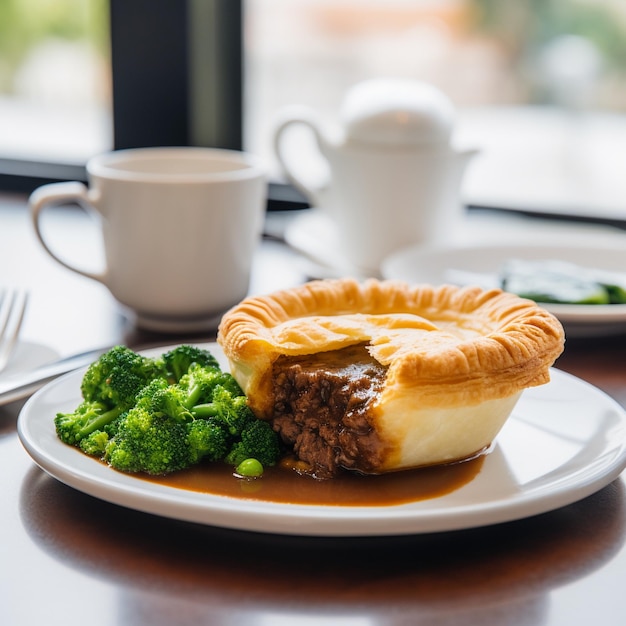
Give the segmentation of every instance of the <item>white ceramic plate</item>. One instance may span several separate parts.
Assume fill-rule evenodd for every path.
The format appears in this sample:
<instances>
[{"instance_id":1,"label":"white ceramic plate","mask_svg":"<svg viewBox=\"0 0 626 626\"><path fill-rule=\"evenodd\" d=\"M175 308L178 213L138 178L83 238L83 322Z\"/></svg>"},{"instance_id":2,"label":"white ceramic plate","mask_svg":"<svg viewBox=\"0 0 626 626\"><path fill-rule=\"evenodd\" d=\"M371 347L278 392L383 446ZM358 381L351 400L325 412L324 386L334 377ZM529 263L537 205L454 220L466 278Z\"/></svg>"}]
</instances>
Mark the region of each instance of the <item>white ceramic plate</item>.
<instances>
[{"instance_id":1,"label":"white ceramic plate","mask_svg":"<svg viewBox=\"0 0 626 626\"><path fill-rule=\"evenodd\" d=\"M419 247L406 248L392 255L383 262L382 270L383 278L404 280L410 283L469 283L473 276L475 283L487 287L497 285L497 272L506 260L514 258L528 260L559 260L574 263L579 266L623 273L626 277L626 239L620 244L608 240L601 245L581 242L576 244L542 243L521 245L512 243L451 246ZM604 305L584 305L544 304L545 308L554 313L564 325L569 335L606 334L617 332L626 332L626 304Z\"/></svg>"},{"instance_id":2,"label":"white ceramic plate","mask_svg":"<svg viewBox=\"0 0 626 626\"><path fill-rule=\"evenodd\" d=\"M523 518L558 508L588 496L613 481L626 466L626 413L615 401L593 386L558 370L552 370L552 383L526 391L476 477L469 483L445 496L403 505L374 507L313 506L272 503L210 495L159 485L117 472L59 441L54 430L53 417L56 412L73 409L79 401L79 386L84 370L77 370L49 384L34 395L25 405L19 416L18 433L26 450L40 467L61 482L100 499L137 510L176 519L229 528L280 534L323 536L397 535L444 531L488 525ZM223 364L223 355L216 344L205 344Z\"/></svg>"}]
</instances>

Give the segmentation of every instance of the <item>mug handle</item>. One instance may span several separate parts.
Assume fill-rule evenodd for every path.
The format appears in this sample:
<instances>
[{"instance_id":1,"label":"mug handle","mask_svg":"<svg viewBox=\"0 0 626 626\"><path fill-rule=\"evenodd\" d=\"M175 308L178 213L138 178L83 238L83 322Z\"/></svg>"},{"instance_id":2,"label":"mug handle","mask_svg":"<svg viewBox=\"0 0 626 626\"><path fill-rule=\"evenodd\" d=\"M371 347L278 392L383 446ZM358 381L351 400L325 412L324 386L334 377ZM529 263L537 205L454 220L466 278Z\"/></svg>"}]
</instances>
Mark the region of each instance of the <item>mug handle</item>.
<instances>
[{"instance_id":1,"label":"mug handle","mask_svg":"<svg viewBox=\"0 0 626 626\"><path fill-rule=\"evenodd\" d=\"M319 206L323 203L320 198L324 192L328 182L315 186L306 182L294 170L285 157L283 140L286 132L291 126L300 124L306 126L312 132L321 154L324 154L325 141L320 130L320 123L316 115L308 107L293 106L283 110L279 117L273 133L273 145L275 155L288 181L307 198L312 205Z\"/></svg>"},{"instance_id":2,"label":"mug handle","mask_svg":"<svg viewBox=\"0 0 626 626\"><path fill-rule=\"evenodd\" d=\"M81 275L105 284L105 273L90 272L73 265L59 257L48 244L43 235L41 228L40 219L43 209L54 204L75 203L84 208L94 205L94 196L82 182L61 182L44 185L33 191L29 198L29 203L31 219L36 235L43 248L53 259L66 268Z\"/></svg>"}]
</instances>

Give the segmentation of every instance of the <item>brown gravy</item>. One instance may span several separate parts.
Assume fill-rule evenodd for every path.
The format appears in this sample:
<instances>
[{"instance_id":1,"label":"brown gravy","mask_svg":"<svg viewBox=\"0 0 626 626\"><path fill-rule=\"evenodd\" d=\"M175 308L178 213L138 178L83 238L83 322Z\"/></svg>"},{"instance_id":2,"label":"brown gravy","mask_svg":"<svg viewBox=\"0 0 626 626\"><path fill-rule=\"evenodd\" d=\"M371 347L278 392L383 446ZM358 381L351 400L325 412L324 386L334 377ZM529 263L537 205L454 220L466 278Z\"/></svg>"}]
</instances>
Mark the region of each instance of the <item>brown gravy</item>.
<instances>
[{"instance_id":1,"label":"brown gravy","mask_svg":"<svg viewBox=\"0 0 626 626\"><path fill-rule=\"evenodd\" d=\"M481 470L484 458L483 454L476 458L455 464L404 471L381 475L365 475L349 472L328 480L319 480L279 467L267 468L262 478L250 480L234 477L230 466L220 463L199 465L193 468L165 476L144 478L150 481L175 488L216 495L272 502L306 505L364 506L383 506L396 505L439 497L454 491L473 480Z\"/></svg>"}]
</instances>

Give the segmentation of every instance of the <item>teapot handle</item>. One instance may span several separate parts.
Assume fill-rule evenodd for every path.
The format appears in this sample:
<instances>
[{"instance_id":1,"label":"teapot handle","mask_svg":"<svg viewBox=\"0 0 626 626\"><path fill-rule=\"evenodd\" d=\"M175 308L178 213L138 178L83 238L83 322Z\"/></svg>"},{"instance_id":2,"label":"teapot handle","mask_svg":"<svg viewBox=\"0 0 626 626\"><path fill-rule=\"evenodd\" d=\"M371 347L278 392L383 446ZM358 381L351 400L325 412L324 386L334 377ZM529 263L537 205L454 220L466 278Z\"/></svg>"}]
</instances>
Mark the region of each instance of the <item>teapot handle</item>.
<instances>
[{"instance_id":1,"label":"teapot handle","mask_svg":"<svg viewBox=\"0 0 626 626\"><path fill-rule=\"evenodd\" d=\"M322 137L321 125L317 116L307 107L295 106L284 109L278 119L273 134L273 145L275 155L288 181L305 196L311 205L318 207L323 204L322 196L330 178L328 163L323 156L328 143ZM287 155L285 140L287 130L294 125L303 125L311 131L321 155L325 171L320 181L316 183L312 181L308 182L300 175Z\"/></svg>"}]
</instances>

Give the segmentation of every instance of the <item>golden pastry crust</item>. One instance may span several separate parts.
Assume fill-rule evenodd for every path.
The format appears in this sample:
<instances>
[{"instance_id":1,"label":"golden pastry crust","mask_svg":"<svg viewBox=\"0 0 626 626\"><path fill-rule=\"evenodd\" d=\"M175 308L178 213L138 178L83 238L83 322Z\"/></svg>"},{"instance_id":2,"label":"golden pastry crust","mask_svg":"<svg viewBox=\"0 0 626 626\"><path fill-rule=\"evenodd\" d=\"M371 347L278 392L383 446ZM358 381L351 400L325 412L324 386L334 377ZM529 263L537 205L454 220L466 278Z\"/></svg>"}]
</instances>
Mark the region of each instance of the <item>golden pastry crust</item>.
<instances>
[{"instance_id":1,"label":"golden pastry crust","mask_svg":"<svg viewBox=\"0 0 626 626\"><path fill-rule=\"evenodd\" d=\"M415 450L433 429L445 432L442 422L454 432L454 415L474 416L468 421L475 431L480 412L474 407L491 407L487 412L494 417L484 435L475 437L467 446L489 445L524 388L546 383L549 379L549 368L563 351L564 329L555 317L533 302L499 290L422 285L412 286L396 281L317 280L297 288L246 299L224 315L217 337L231 365L231 371L247 395L251 408L260 418L271 419L273 411L272 366L278 358L338 350L351 345L365 344L371 356L387 369L384 386L371 415L372 424L390 451L382 470L444 461L439 457L449 456L437 442L433 454ZM478 451L452 445L458 458Z\"/></svg>"},{"instance_id":2,"label":"golden pastry crust","mask_svg":"<svg viewBox=\"0 0 626 626\"><path fill-rule=\"evenodd\" d=\"M219 329L218 340L252 403L265 403L256 395L257 387L278 356L312 354L365 342L370 343L369 352L382 364L389 367L388 384L418 386L436 405L443 400L437 392L445 385L446 394L461 394L466 402L502 396L512 391L548 382L548 369L563 350L564 335L562 327L556 318L533 302L498 290L483 291L477 288L459 288L448 285L437 287L426 285L411 287L395 281L369 281L362 283L349 279L311 282L301 287L247 299L225 315Z\"/></svg>"}]
</instances>

